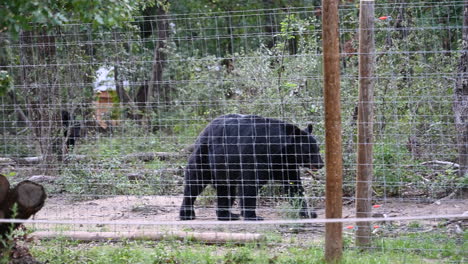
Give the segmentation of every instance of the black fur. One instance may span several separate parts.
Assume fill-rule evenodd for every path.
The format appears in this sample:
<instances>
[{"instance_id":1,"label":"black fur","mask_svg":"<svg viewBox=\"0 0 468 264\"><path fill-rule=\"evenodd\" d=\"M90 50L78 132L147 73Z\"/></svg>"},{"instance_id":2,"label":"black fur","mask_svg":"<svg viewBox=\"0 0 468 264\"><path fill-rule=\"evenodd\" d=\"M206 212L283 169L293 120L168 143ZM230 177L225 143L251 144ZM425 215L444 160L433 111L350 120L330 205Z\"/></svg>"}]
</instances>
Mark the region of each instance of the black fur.
<instances>
[{"instance_id":1,"label":"black fur","mask_svg":"<svg viewBox=\"0 0 468 264\"><path fill-rule=\"evenodd\" d=\"M68 149L72 149L75 145L77 140L80 138L81 134L81 124L77 122L75 122L71 115L70 115L68 111L62 111L61 116L62 114L63 135L66 140L66 145Z\"/></svg>"}]
</instances>

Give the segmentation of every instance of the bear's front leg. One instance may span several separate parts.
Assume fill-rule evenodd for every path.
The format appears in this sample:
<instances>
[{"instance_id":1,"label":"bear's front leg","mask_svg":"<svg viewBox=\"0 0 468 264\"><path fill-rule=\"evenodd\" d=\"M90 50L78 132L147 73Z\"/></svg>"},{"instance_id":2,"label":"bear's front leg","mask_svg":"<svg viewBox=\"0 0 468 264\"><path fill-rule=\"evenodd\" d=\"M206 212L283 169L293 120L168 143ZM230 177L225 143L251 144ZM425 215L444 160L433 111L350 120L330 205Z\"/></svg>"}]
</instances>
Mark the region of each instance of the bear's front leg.
<instances>
[{"instance_id":1,"label":"bear's front leg","mask_svg":"<svg viewBox=\"0 0 468 264\"><path fill-rule=\"evenodd\" d=\"M181 207L180 212L180 220L194 220L195 218L195 210L194 212L193 207L191 208L185 207Z\"/></svg>"},{"instance_id":2,"label":"bear's front leg","mask_svg":"<svg viewBox=\"0 0 468 264\"><path fill-rule=\"evenodd\" d=\"M312 210L309 214L309 211L306 199L304 196L304 189L300 181L296 181L298 182L290 182L290 183L286 188L287 194L289 198L289 201L291 205L294 209L299 209L299 217L302 218L316 218L317 214L313 211Z\"/></svg>"},{"instance_id":3,"label":"bear's front leg","mask_svg":"<svg viewBox=\"0 0 468 264\"><path fill-rule=\"evenodd\" d=\"M191 220L195 219L195 217L194 204L197 197L203 190L205 188L205 184L201 184L200 182L194 181L186 180L186 182L184 190L184 196L180 210L180 220Z\"/></svg>"}]
</instances>

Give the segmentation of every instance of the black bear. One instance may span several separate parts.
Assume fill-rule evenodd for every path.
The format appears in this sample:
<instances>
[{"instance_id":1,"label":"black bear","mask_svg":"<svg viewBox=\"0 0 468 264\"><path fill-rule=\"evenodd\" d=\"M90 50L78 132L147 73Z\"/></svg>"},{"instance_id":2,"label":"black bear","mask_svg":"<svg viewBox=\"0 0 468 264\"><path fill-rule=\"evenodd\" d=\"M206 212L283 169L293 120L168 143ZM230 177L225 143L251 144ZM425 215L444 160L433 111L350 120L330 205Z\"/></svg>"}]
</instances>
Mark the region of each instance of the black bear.
<instances>
[{"instance_id":1,"label":"black bear","mask_svg":"<svg viewBox=\"0 0 468 264\"><path fill-rule=\"evenodd\" d=\"M203 130L196 141L194 150L189 159L185 172L184 196L180 211L180 220L195 220L194 203L198 195L210 184L215 188L217 195L217 220L238 220L241 216L230 211L237 194L240 200L241 215L246 220L262 220L262 218L256 215L256 201L260 188L270 181L280 184L289 197L300 197L300 216L304 218L317 217L313 211L309 216L306 200L302 198L304 190L300 178L299 167L308 167L315 170L322 168L323 163L317 142L311 134L312 126L303 131L296 126L279 120L251 115L230 114L216 118Z\"/></svg>"},{"instance_id":2,"label":"black bear","mask_svg":"<svg viewBox=\"0 0 468 264\"><path fill-rule=\"evenodd\" d=\"M75 121L68 111L63 110L61 113L62 117L63 133L64 138L66 139L66 144L64 145L68 148L66 150L71 149L75 146L76 142L80 137L81 133L81 124L76 122Z\"/></svg>"}]
</instances>

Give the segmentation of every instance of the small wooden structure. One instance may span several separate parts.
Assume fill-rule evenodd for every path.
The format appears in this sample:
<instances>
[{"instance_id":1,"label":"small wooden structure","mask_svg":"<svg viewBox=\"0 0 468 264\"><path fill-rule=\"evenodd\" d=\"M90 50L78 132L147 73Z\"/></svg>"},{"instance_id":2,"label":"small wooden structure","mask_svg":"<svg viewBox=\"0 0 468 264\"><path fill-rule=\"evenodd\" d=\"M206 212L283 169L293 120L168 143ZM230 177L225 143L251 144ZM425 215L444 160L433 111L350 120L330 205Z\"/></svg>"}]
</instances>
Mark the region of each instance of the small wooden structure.
<instances>
[{"instance_id":1,"label":"small wooden structure","mask_svg":"<svg viewBox=\"0 0 468 264\"><path fill-rule=\"evenodd\" d=\"M105 90L107 91L100 91L96 93L97 100L94 102L95 108L95 117L97 122L102 129L107 129L111 125L113 126L118 125L118 121L110 118L112 113L111 113L115 105L114 98L117 98L117 96L113 94L116 91L111 91Z\"/></svg>"}]
</instances>

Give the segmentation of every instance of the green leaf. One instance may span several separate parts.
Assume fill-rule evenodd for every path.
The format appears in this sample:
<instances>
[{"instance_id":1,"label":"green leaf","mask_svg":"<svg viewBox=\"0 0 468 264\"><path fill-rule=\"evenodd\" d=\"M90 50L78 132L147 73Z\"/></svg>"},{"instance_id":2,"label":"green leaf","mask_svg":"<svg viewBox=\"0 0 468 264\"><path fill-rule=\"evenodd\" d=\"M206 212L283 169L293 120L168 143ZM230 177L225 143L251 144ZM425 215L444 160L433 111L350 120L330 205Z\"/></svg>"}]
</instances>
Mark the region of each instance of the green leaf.
<instances>
[{"instance_id":1,"label":"green leaf","mask_svg":"<svg viewBox=\"0 0 468 264\"><path fill-rule=\"evenodd\" d=\"M0 96L4 96L8 90L12 85L12 79L10 75L9 75L7 71L0 71Z\"/></svg>"},{"instance_id":2,"label":"green leaf","mask_svg":"<svg viewBox=\"0 0 468 264\"><path fill-rule=\"evenodd\" d=\"M104 23L104 21L101 15L99 14L97 14L94 16L95 22L96 20L99 25L103 25Z\"/></svg>"}]
</instances>

